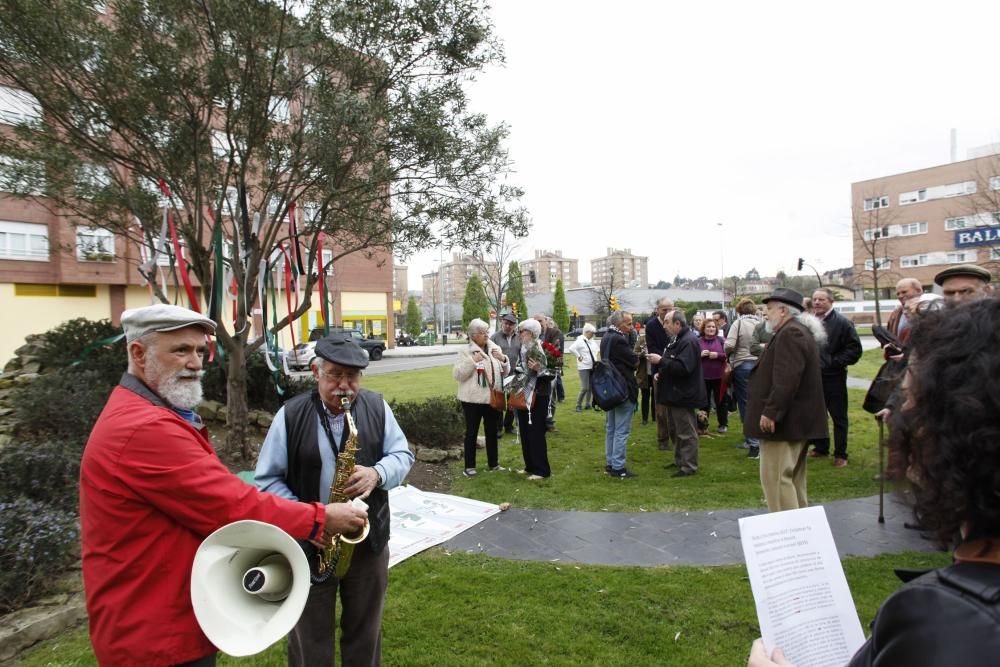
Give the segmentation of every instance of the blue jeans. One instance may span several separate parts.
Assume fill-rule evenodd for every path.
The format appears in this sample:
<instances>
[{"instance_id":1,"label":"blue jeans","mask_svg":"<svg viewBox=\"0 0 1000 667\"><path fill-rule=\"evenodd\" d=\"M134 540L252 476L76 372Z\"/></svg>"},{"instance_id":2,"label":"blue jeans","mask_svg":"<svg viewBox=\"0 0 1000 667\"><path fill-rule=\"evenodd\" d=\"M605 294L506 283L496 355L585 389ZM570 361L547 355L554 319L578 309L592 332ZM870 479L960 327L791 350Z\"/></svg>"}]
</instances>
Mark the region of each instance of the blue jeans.
<instances>
[{"instance_id":1,"label":"blue jeans","mask_svg":"<svg viewBox=\"0 0 1000 667\"><path fill-rule=\"evenodd\" d=\"M620 405L611 410L606 412L606 462L614 470L620 470L626 467L626 446L631 428L631 420L636 408L636 402L627 399Z\"/></svg>"},{"instance_id":2,"label":"blue jeans","mask_svg":"<svg viewBox=\"0 0 1000 667\"><path fill-rule=\"evenodd\" d=\"M749 380L750 374L754 366L754 362L747 361L734 368L733 373L733 387L741 422L745 423L746 408ZM759 446L759 440L755 438L745 437L747 444L754 446Z\"/></svg>"}]
</instances>

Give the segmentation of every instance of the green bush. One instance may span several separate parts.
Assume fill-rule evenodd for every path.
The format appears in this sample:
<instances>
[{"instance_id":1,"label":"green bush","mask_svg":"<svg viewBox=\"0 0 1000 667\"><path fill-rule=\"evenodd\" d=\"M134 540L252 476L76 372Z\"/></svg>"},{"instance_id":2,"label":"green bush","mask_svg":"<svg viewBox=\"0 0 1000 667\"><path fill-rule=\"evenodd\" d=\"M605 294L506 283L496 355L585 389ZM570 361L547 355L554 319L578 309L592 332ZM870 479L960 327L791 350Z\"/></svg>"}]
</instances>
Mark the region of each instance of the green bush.
<instances>
[{"instance_id":1,"label":"green bush","mask_svg":"<svg viewBox=\"0 0 1000 667\"><path fill-rule=\"evenodd\" d=\"M98 370L81 370L76 367L69 367L50 374L44 374L27 384L16 386L12 396L12 403L14 410L14 433L21 438L34 441L47 440L62 442L82 448L118 379L113 379Z\"/></svg>"},{"instance_id":2,"label":"green bush","mask_svg":"<svg viewBox=\"0 0 1000 667\"><path fill-rule=\"evenodd\" d=\"M311 377L302 380L290 378L279 372L277 385L274 374L268 367L262 353L254 352L247 357L246 365L247 381L247 397L249 409L276 412L283 402L295 395L311 389L315 384ZM228 367L225 362L221 364L217 360L205 365L205 374L202 381L205 399L218 401L225 404L227 400L227 377ZM284 393L279 396L278 385Z\"/></svg>"},{"instance_id":3,"label":"green bush","mask_svg":"<svg viewBox=\"0 0 1000 667\"><path fill-rule=\"evenodd\" d=\"M78 558L79 523L74 513L31 499L22 497L9 502L0 503L0 613L18 608L31 599L45 594L58 579L53 574L62 571Z\"/></svg>"},{"instance_id":4,"label":"green bush","mask_svg":"<svg viewBox=\"0 0 1000 667\"><path fill-rule=\"evenodd\" d=\"M78 504L78 483L82 448L68 442L43 441L38 443L26 442L11 443L0 449L0 502L11 502L19 497L42 502L69 511L76 511Z\"/></svg>"},{"instance_id":5,"label":"green bush","mask_svg":"<svg viewBox=\"0 0 1000 667\"><path fill-rule=\"evenodd\" d=\"M79 370L93 371L99 374L105 383L116 384L127 367L126 346L123 338L111 344L93 345L98 341L107 339L122 333L120 327L116 327L107 319L95 321L82 318L67 321L45 333L41 357L44 367L49 368L59 368L72 367Z\"/></svg>"},{"instance_id":6,"label":"green bush","mask_svg":"<svg viewBox=\"0 0 1000 667\"><path fill-rule=\"evenodd\" d=\"M459 401L453 397L434 397L421 402L403 402L393 401L390 406L397 421L410 442L428 446L447 446L461 444L465 429L464 419Z\"/></svg>"}]
</instances>

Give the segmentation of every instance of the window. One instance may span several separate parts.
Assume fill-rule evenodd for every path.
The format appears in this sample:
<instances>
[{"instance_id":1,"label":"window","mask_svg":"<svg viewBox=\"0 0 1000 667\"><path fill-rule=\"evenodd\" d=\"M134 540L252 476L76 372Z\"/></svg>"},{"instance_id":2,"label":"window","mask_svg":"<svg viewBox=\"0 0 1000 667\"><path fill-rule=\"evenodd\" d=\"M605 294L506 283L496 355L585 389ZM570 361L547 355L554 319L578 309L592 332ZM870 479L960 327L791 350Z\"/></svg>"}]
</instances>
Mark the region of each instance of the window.
<instances>
[{"instance_id":1,"label":"window","mask_svg":"<svg viewBox=\"0 0 1000 667\"><path fill-rule=\"evenodd\" d=\"M213 154L217 159L227 160L232 156L233 161L239 163L241 148L244 152L246 148L237 144L235 151L229 136L225 131L219 130L213 130L211 136L211 142Z\"/></svg>"},{"instance_id":2,"label":"window","mask_svg":"<svg viewBox=\"0 0 1000 667\"><path fill-rule=\"evenodd\" d=\"M275 121L285 123L289 122L290 118L289 100L285 98L275 97L270 98L270 115Z\"/></svg>"},{"instance_id":3,"label":"window","mask_svg":"<svg viewBox=\"0 0 1000 667\"><path fill-rule=\"evenodd\" d=\"M871 258L865 260L865 270L873 270L876 268L879 270L886 270L891 269L891 259L884 257L877 259L877 267Z\"/></svg>"},{"instance_id":4,"label":"window","mask_svg":"<svg viewBox=\"0 0 1000 667\"><path fill-rule=\"evenodd\" d=\"M888 207L889 205L889 199L887 195L882 195L882 196L870 198L864 200L864 209L865 211Z\"/></svg>"},{"instance_id":5,"label":"window","mask_svg":"<svg viewBox=\"0 0 1000 667\"><path fill-rule=\"evenodd\" d=\"M904 268L909 268L923 266L927 265L929 260L928 255L924 254L919 255L905 256L900 258L900 265Z\"/></svg>"},{"instance_id":6,"label":"window","mask_svg":"<svg viewBox=\"0 0 1000 667\"><path fill-rule=\"evenodd\" d=\"M927 233L927 222L920 222L916 223L911 223L900 225L900 235L905 236L923 234Z\"/></svg>"},{"instance_id":7,"label":"window","mask_svg":"<svg viewBox=\"0 0 1000 667\"><path fill-rule=\"evenodd\" d=\"M881 239L889 236L889 228L888 226L876 229L868 229L863 231L863 237L865 241L871 241Z\"/></svg>"},{"instance_id":8,"label":"window","mask_svg":"<svg viewBox=\"0 0 1000 667\"><path fill-rule=\"evenodd\" d=\"M954 231L997 224L997 213L983 213L974 215L953 217L945 219L944 225L945 231Z\"/></svg>"},{"instance_id":9,"label":"window","mask_svg":"<svg viewBox=\"0 0 1000 667\"><path fill-rule=\"evenodd\" d=\"M15 283L15 296L22 297L77 297L92 298L96 297L96 286L81 284L49 284L27 283Z\"/></svg>"},{"instance_id":10,"label":"window","mask_svg":"<svg viewBox=\"0 0 1000 667\"><path fill-rule=\"evenodd\" d=\"M1000 247L992 247L991 250L991 258L990 256L991 261L1000 261Z\"/></svg>"},{"instance_id":11,"label":"window","mask_svg":"<svg viewBox=\"0 0 1000 667\"><path fill-rule=\"evenodd\" d=\"M902 193L899 198L901 205L925 201L927 198L927 189L922 189L920 190Z\"/></svg>"},{"instance_id":12,"label":"window","mask_svg":"<svg viewBox=\"0 0 1000 667\"><path fill-rule=\"evenodd\" d=\"M110 185L112 180L110 171L106 167L93 164L83 164L78 169L76 175L76 186L78 190L78 196L87 197L97 191L102 190Z\"/></svg>"},{"instance_id":13,"label":"window","mask_svg":"<svg viewBox=\"0 0 1000 667\"><path fill-rule=\"evenodd\" d=\"M330 274L332 271L333 251L329 249L322 249L322 263L326 270L326 273Z\"/></svg>"},{"instance_id":14,"label":"window","mask_svg":"<svg viewBox=\"0 0 1000 667\"><path fill-rule=\"evenodd\" d=\"M36 98L28 93L18 89L0 85L0 122L14 124L41 119L41 109Z\"/></svg>"},{"instance_id":15,"label":"window","mask_svg":"<svg viewBox=\"0 0 1000 667\"><path fill-rule=\"evenodd\" d=\"M992 176L989 181L989 185L991 190L1000 190L1000 176Z\"/></svg>"},{"instance_id":16,"label":"window","mask_svg":"<svg viewBox=\"0 0 1000 667\"><path fill-rule=\"evenodd\" d=\"M6 259L36 261L48 261L49 257L48 236L48 225L28 223L0 221L0 259Z\"/></svg>"},{"instance_id":17,"label":"window","mask_svg":"<svg viewBox=\"0 0 1000 667\"><path fill-rule=\"evenodd\" d=\"M239 189L233 186L227 186L225 194L225 199L222 203L222 214L232 217L236 217L239 213Z\"/></svg>"},{"instance_id":18,"label":"window","mask_svg":"<svg viewBox=\"0 0 1000 667\"><path fill-rule=\"evenodd\" d=\"M975 250L967 250L963 251L956 251L948 252L946 256L946 263L958 263L975 262L977 254Z\"/></svg>"},{"instance_id":19,"label":"window","mask_svg":"<svg viewBox=\"0 0 1000 667\"><path fill-rule=\"evenodd\" d=\"M150 195L156 198L157 205L162 208L168 207L172 205L178 209L182 209L183 207L179 199L175 197L171 198L167 198L159 186L158 182L147 179L141 179L139 182L139 187Z\"/></svg>"},{"instance_id":20,"label":"window","mask_svg":"<svg viewBox=\"0 0 1000 667\"><path fill-rule=\"evenodd\" d=\"M13 193L27 195L42 195L45 187L44 169L39 165L5 155L0 155L0 190Z\"/></svg>"},{"instance_id":21,"label":"window","mask_svg":"<svg viewBox=\"0 0 1000 667\"><path fill-rule=\"evenodd\" d=\"M82 261L95 261L108 262L113 261L115 247L113 234L109 230L91 227L77 227L77 258Z\"/></svg>"},{"instance_id":22,"label":"window","mask_svg":"<svg viewBox=\"0 0 1000 667\"><path fill-rule=\"evenodd\" d=\"M157 266L169 267L172 264L178 264L174 258L174 247L169 235L168 234L163 247L160 253L157 257ZM186 258L185 247L185 243L183 239L179 239L179 243L181 251L181 257Z\"/></svg>"}]
</instances>

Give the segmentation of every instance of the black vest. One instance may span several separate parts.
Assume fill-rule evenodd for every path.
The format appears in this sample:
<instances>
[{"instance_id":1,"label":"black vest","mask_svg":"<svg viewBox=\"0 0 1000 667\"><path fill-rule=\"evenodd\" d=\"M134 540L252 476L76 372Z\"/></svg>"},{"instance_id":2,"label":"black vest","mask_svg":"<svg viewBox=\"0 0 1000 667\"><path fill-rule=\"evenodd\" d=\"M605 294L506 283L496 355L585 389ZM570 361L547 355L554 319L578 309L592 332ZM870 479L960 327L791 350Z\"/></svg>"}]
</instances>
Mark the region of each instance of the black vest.
<instances>
[{"instance_id":1,"label":"black vest","mask_svg":"<svg viewBox=\"0 0 1000 667\"><path fill-rule=\"evenodd\" d=\"M330 496L319 497L320 474L322 465L317 434L319 419L312 396L315 390L294 397L284 404L284 409L288 462L286 485L301 501L327 503ZM358 431L358 448L355 463L371 468L382 458L385 429L385 406L381 395L361 388L352 405L351 412ZM376 487L365 500L369 507L368 518L370 526L369 545L374 554L379 554L389 541L390 524L388 492ZM345 419L343 438L348 436Z\"/></svg>"}]
</instances>

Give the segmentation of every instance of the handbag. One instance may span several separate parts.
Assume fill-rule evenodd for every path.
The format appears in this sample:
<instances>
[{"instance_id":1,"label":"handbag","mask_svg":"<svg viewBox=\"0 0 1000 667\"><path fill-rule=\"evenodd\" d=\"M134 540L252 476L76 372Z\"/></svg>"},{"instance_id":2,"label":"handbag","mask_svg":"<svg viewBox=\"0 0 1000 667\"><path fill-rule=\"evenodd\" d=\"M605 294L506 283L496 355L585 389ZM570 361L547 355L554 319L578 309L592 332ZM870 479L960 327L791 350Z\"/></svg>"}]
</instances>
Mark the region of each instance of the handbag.
<instances>
[{"instance_id":1,"label":"handbag","mask_svg":"<svg viewBox=\"0 0 1000 667\"><path fill-rule=\"evenodd\" d=\"M527 403L524 391L522 390L518 390L507 397L507 405L509 409L525 410L529 410L534 406L537 395L533 392L530 405Z\"/></svg>"},{"instance_id":2,"label":"handbag","mask_svg":"<svg viewBox=\"0 0 1000 667\"><path fill-rule=\"evenodd\" d=\"M493 359L489 357L490 369L493 374L492 378L488 378L490 390L490 406L495 410L503 412L507 409L507 398L503 390L496 389L494 385L494 381L496 377L495 369L493 363Z\"/></svg>"},{"instance_id":3,"label":"handbag","mask_svg":"<svg viewBox=\"0 0 1000 667\"><path fill-rule=\"evenodd\" d=\"M880 367L866 394L862 407L867 412L875 414L884 408L892 393L899 384L906 369L907 361L901 360L889 359Z\"/></svg>"}]
</instances>

